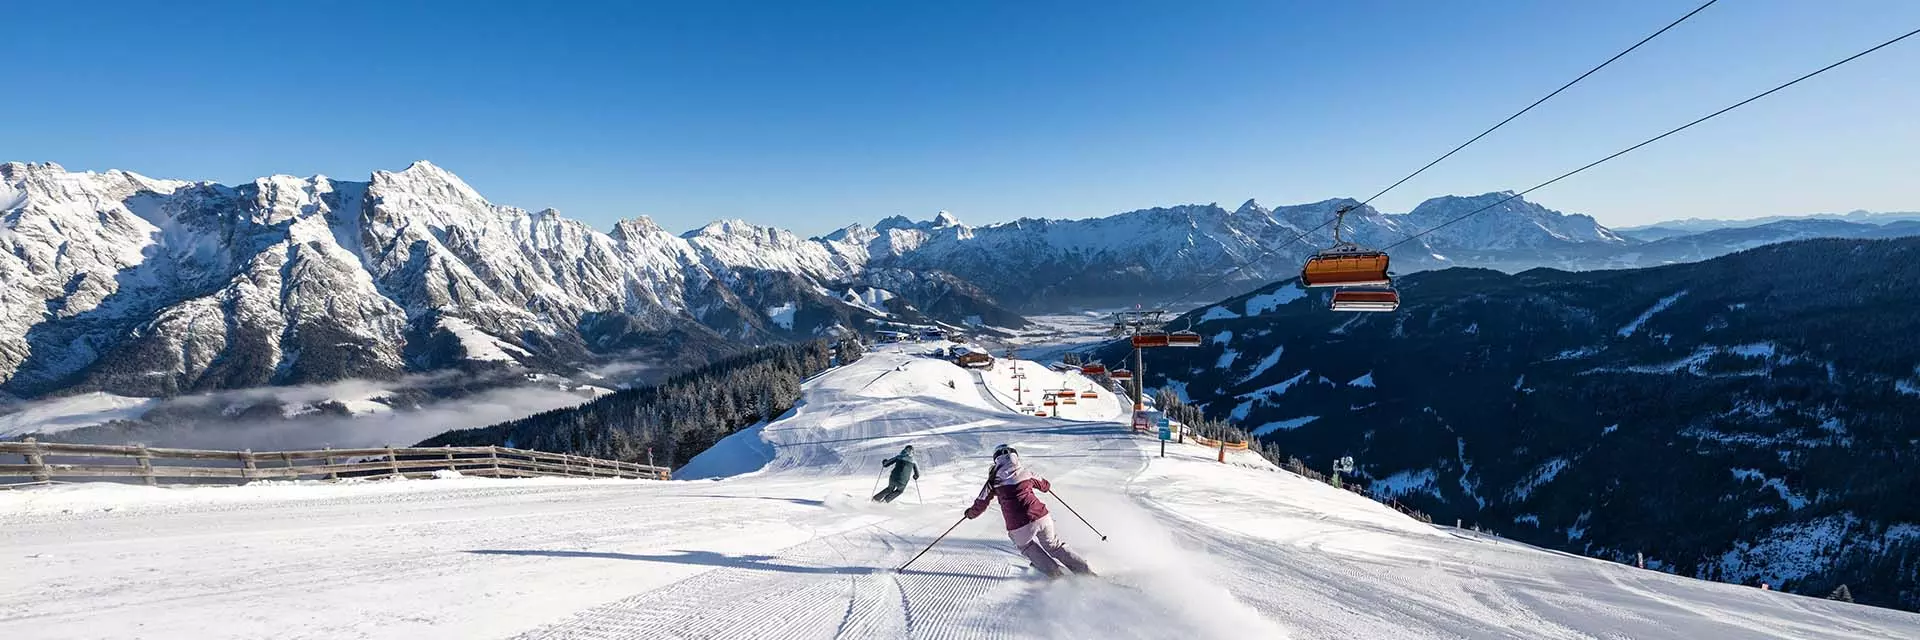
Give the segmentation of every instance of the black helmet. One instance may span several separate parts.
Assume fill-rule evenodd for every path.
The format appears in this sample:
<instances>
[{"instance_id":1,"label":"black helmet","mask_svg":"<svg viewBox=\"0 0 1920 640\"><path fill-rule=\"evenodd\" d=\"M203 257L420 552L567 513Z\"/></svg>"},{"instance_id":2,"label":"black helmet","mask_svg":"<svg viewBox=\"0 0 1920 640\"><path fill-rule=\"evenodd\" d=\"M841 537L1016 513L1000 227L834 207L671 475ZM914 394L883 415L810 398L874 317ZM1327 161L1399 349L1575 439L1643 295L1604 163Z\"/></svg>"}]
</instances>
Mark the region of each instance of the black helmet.
<instances>
[{"instance_id":1,"label":"black helmet","mask_svg":"<svg viewBox=\"0 0 1920 640\"><path fill-rule=\"evenodd\" d=\"M1017 450L1012 447L1011 445L1002 443L996 446L993 453L993 457L998 457L1007 454L1017 454Z\"/></svg>"}]
</instances>

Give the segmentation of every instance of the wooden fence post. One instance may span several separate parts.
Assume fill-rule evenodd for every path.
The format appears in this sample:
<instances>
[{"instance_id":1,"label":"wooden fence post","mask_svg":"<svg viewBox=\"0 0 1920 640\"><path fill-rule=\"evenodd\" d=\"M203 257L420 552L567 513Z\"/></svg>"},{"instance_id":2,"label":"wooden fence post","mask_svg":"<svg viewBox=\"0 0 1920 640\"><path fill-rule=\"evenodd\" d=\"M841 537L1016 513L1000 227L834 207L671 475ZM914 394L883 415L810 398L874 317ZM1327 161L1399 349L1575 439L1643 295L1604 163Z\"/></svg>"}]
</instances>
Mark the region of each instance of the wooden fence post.
<instances>
[{"instance_id":1,"label":"wooden fence post","mask_svg":"<svg viewBox=\"0 0 1920 640\"><path fill-rule=\"evenodd\" d=\"M397 455L394 448L390 445L385 447L390 468L390 470L393 475L402 477L397 460Z\"/></svg>"},{"instance_id":2,"label":"wooden fence post","mask_svg":"<svg viewBox=\"0 0 1920 640\"><path fill-rule=\"evenodd\" d=\"M499 452L500 446L490 446L489 457L491 463L491 467L494 477L501 477L501 470L499 458Z\"/></svg>"},{"instance_id":3,"label":"wooden fence post","mask_svg":"<svg viewBox=\"0 0 1920 640\"><path fill-rule=\"evenodd\" d=\"M455 471L454 466L454 454L450 451L445 454L445 459L448 461L447 470L451 471ZM450 448L451 445L443 445L443 448Z\"/></svg>"},{"instance_id":4,"label":"wooden fence post","mask_svg":"<svg viewBox=\"0 0 1920 640\"><path fill-rule=\"evenodd\" d=\"M157 482L152 464L150 453L147 446L140 443L137 447L137 462L141 470L144 482L148 486L156 486Z\"/></svg>"},{"instance_id":5,"label":"wooden fence post","mask_svg":"<svg viewBox=\"0 0 1920 640\"><path fill-rule=\"evenodd\" d=\"M26 464L33 465L38 468L33 472L33 477L36 482L51 482L50 470L44 460L44 456L34 437L26 437L23 442L33 447L26 454Z\"/></svg>"},{"instance_id":6,"label":"wooden fence post","mask_svg":"<svg viewBox=\"0 0 1920 640\"><path fill-rule=\"evenodd\" d=\"M243 479L249 482L256 478L257 465L255 457L250 448L240 453L239 457L243 463Z\"/></svg>"},{"instance_id":7,"label":"wooden fence post","mask_svg":"<svg viewBox=\"0 0 1920 640\"><path fill-rule=\"evenodd\" d=\"M328 468L327 479L331 481L338 480L338 473L332 468L336 463L336 458L328 454L324 459L325 464ZM327 451L331 451L330 445L323 447Z\"/></svg>"}]
</instances>

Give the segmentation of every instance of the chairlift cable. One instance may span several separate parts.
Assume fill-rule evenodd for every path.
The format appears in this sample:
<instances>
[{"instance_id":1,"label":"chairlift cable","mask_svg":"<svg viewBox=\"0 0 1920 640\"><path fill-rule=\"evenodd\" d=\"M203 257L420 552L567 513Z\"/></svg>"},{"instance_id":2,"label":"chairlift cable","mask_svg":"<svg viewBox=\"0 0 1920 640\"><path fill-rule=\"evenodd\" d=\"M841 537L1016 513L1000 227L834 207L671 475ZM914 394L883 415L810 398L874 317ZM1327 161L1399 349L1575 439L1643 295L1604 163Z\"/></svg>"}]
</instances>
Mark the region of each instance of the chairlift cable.
<instances>
[{"instance_id":1,"label":"chairlift cable","mask_svg":"<svg viewBox=\"0 0 1920 640\"><path fill-rule=\"evenodd\" d=\"M1703 4L1592 68L1477 135L1364 200L1355 209L1366 206L1373 201L1511 122L1668 31L1714 4L1718 0L1709 0ZM1182 302L1218 284L1256 262L1270 256L1279 250L1291 245L1336 222L1341 216L1336 217L1309 229L1282 243L1263 250L1252 258L1243 262L1200 287L1191 290L1166 304L1170 306Z\"/></svg>"},{"instance_id":2,"label":"chairlift cable","mask_svg":"<svg viewBox=\"0 0 1920 640\"><path fill-rule=\"evenodd\" d=\"M1623 57L1714 4L1718 0L1709 0L1703 4L1608 59L1477 135L1435 159L1424 166L1363 201L1360 206L1366 205L1497 130L1531 110Z\"/></svg>"},{"instance_id":3,"label":"chairlift cable","mask_svg":"<svg viewBox=\"0 0 1920 640\"><path fill-rule=\"evenodd\" d=\"M1911 37L1920 34L1920 29L1915 29L1865 50L1779 85L1619 151L1490 204L1456 217L1386 246L1383 250L1388 250L1540 189L1614 159L1741 107Z\"/></svg>"}]
</instances>

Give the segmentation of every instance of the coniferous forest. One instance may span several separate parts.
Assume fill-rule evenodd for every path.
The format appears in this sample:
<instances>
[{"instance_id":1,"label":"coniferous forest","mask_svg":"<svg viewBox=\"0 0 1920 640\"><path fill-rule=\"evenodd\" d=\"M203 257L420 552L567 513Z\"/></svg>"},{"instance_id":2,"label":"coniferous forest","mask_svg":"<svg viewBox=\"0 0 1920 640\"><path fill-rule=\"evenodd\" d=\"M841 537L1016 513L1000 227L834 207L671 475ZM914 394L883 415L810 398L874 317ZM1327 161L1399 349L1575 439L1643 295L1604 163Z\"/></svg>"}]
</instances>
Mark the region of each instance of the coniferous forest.
<instances>
[{"instance_id":1,"label":"coniferous forest","mask_svg":"<svg viewBox=\"0 0 1920 640\"><path fill-rule=\"evenodd\" d=\"M764 347L678 374L656 385L619 391L574 407L555 410L488 427L450 431L421 442L420 446L470 446L497 445L628 461L678 467L731 433L787 412L800 399L802 381L838 363L855 361L863 351L858 340L820 340Z\"/></svg>"}]
</instances>

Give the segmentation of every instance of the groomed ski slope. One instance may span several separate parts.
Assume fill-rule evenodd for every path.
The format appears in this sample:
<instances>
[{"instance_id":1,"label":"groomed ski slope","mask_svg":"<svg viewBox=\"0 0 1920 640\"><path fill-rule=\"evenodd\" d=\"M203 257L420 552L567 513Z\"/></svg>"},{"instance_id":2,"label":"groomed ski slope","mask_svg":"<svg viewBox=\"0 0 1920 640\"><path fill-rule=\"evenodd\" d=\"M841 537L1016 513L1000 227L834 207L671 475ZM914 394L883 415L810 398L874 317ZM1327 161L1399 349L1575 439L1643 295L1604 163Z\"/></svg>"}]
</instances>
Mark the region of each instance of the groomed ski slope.
<instances>
[{"instance_id":1,"label":"groomed ski slope","mask_svg":"<svg viewBox=\"0 0 1920 640\"><path fill-rule=\"evenodd\" d=\"M1127 406L1112 394L1068 408L1067 419L1024 417L1008 410L1015 394L1008 362L984 374L890 346L808 382L803 403L779 421L733 436L683 469L679 481L461 479L180 489L85 485L0 493L0 637L15 638L1339 638L1920 638L1920 615L1680 578L1420 524L1361 497L1269 468L1245 453L1223 466L1199 446L1174 446L1162 460L1155 442L1126 433ZM906 573L891 572L953 523L981 485L990 447L1009 442L1055 483L1054 516L1060 532L1104 575L1049 582L1029 575L1005 538L996 510L960 526ZM894 505L870 504L881 460L914 443L924 477ZM1032 388L1091 384L1024 363ZM1059 503L1063 497L1111 538L1103 543Z\"/></svg>"}]
</instances>

